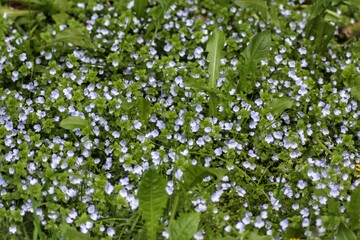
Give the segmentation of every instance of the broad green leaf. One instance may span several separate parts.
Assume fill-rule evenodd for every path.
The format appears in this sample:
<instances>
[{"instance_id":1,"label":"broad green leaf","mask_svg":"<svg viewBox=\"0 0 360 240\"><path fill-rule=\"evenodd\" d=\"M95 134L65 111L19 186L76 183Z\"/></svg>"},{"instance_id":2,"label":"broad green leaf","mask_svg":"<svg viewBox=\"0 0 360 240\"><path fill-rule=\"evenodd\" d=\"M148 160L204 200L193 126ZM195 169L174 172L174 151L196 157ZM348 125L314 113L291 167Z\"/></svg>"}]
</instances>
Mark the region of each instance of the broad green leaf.
<instances>
[{"instance_id":1,"label":"broad green leaf","mask_svg":"<svg viewBox=\"0 0 360 240\"><path fill-rule=\"evenodd\" d=\"M280 116L285 110L289 109L294 105L295 101L295 100L289 97L281 97L283 98L279 98L273 99L273 100L267 107L265 111L265 112L270 113L274 116Z\"/></svg>"},{"instance_id":2,"label":"broad green leaf","mask_svg":"<svg viewBox=\"0 0 360 240\"><path fill-rule=\"evenodd\" d=\"M223 54L222 51L225 41L225 37L224 33L216 29L214 31L207 44L206 50L208 54L207 60L209 61L209 66L208 71L210 76L209 87L211 89L217 88L216 87L217 80L219 76L220 64L220 60Z\"/></svg>"},{"instance_id":3,"label":"broad green leaf","mask_svg":"<svg viewBox=\"0 0 360 240\"><path fill-rule=\"evenodd\" d=\"M168 196L165 189L166 185L165 179L160 175L159 175L155 169L152 168L145 172L140 182L137 196L139 200L139 208L141 212L142 218L145 222L145 226L147 230L147 239L154 240L156 239L156 236L159 225L159 221L168 200Z\"/></svg>"},{"instance_id":4,"label":"broad green leaf","mask_svg":"<svg viewBox=\"0 0 360 240\"><path fill-rule=\"evenodd\" d=\"M28 10L10 9L9 7L3 6L0 5L0 16L2 17L4 13L6 13L8 17L13 18L26 16L33 15L39 12L38 10Z\"/></svg>"},{"instance_id":5,"label":"broad green leaf","mask_svg":"<svg viewBox=\"0 0 360 240\"><path fill-rule=\"evenodd\" d=\"M83 128L89 125L89 123L88 121L83 119L80 117L74 117L70 116L60 122L60 127L65 128L63 129L73 130L77 128Z\"/></svg>"},{"instance_id":6,"label":"broad green leaf","mask_svg":"<svg viewBox=\"0 0 360 240\"><path fill-rule=\"evenodd\" d=\"M346 227L343 223L340 223L340 224L337 231L336 235L336 239L339 240L357 240L357 238L353 231L352 231Z\"/></svg>"},{"instance_id":7,"label":"broad green leaf","mask_svg":"<svg viewBox=\"0 0 360 240\"><path fill-rule=\"evenodd\" d=\"M323 16L319 15L312 19L308 21L308 22L305 28L306 36L307 37L313 36L315 38L313 47L316 52L324 52L327 50L327 46L331 40L334 36L335 31L335 27L333 26L329 23L325 21Z\"/></svg>"},{"instance_id":8,"label":"broad green leaf","mask_svg":"<svg viewBox=\"0 0 360 240\"><path fill-rule=\"evenodd\" d=\"M181 216L175 221L170 223L170 225L168 228L169 233L170 237L170 240L188 240L192 239L193 235L197 232L199 223L200 221L200 214L198 213L186 213L188 214L184 214Z\"/></svg>"},{"instance_id":9,"label":"broad green leaf","mask_svg":"<svg viewBox=\"0 0 360 240\"><path fill-rule=\"evenodd\" d=\"M242 53L242 55L247 63L251 63L251 65L256 65L269 54L270 50L271 40L271 33L270 29L265 31L261 32L256 35L251 39L249 44L248 45Z\"/></svg>"},{"instance_id":10,"label":"broad green leaf","mask_svg":"<svg viewBox=\"0 0 360 240\"><path fill-rule=\"evenodd\" d=\"M150 111L150 107L151 105L150 101L143 97L141 97L138 102L138 106L139 116L143 124L147 125L149 117Z\"/></svg>"},{"instance_id":11,"label":"broad green leaf","mask_svg":"<svg viewBox=\"0 0 360 240\"><path fill-rule=\"evenodd\" d=\"M220 179L225 175L227 171L223 169L208 168L201 166L196 166L190 165L184 172L184 184L182 185L184 190L188 191L193 187L200 183L204 178L210 175L215 176L219 179Z\"/></svg>"},{"instance_id":12,"label":"broad green leaf","mask_svg":"<svg viewBox=\"0 0 360 240\"><path fill-rule=\"evenodd\" d=\"M264 0L233 0L233 2L237 5L242 8L256 8L260 11L261 11L263 15L267 18L268 9L267 2Z\"/></svg>"},{"instance_id":13,"label":"broad green leaf","mask_svg":"<svg viewBox=\"0 0 360 240\"><path fill-rule=\"evenodd\" d=\"M55 44L57 42L61 42L65 44L70 43L71 43L76 46L81 47L85 49L95 49L95 45L93 44L90 36L88 32L82 28L69 28L57 33L57 34L54 40Z\"/></svg>"},{"instance_id":14,"label":"broad green leaf","mask_svg":"<svg viewBox=\"0 0 360 240\"><path fill-rule=\"evenodd\" d=\"M259 235L258 233L254 232L250 232L247 236L246 240L247 239L252 240L271 240L272 238L271 236L265 235Z\"/></svg>"},{"instance_id":15,"label":"broad green leaf","mask_svg":"<svg viewBox=\"0 0 360 240\"><path fill-rule=\"evenodd\" d=\"M148 0L135 0L134 5L135 12L137 16L138 17L140 18L145 16L147 7L148 5Z\"/></svg>"},{"instance_id":16,"label":"broad green leaf","mask_svg":"<svg viewBox=\"0 0 360 240\"><path fill-rule=\"evenodd\" d=\"M355 7L359 9L360 7L360 0L345 0L347 1L342 1L345 3L351 6L351 7Z\"/></svg>"},{"instance_id":17,"label":"broad green leaf","mask_svg":"<svg viewBox=\"0 0 360 240\"><path fill-rule=\"evenodd\" d=\"M359 229L360 227L360 188L359 186L352 192L350 202L347 210L348 212L350 217L350 221L349 223L353 230L354 228Z\"/></svg>"},{"instance_id":18,"label":"broad green leaf","mask_svg":"<svg viewBox=\"0 0 360 240\"><path fill-rule=\"evenodd\" d=\"M208 54L207 60L209 61L209 66L208 71L210 76L209 83L209 88L212 89L216 89L217 79L219 78L220 64L220 60L223 54L222 50L224 46L225 41L225 37L224 33L216 29L214 31L207 44L206 50ZM209 111L211 116L214 117L216 116L216 109L217 105L216 100L216 95L214 94L209 94Z\"/></svg>"},{"instance_id":19,"label":"broad green leaf","mask_svg":"<svg viewBox=\"0 0 360 240\"><path fill-rule=\"evenodd\" d=\"M64 240L94 240L97 238L89 237L89 236L78 231L75 228L67 226L63 226L62 228L63 234L62 232Z\"/></svg>"}]
</instances>

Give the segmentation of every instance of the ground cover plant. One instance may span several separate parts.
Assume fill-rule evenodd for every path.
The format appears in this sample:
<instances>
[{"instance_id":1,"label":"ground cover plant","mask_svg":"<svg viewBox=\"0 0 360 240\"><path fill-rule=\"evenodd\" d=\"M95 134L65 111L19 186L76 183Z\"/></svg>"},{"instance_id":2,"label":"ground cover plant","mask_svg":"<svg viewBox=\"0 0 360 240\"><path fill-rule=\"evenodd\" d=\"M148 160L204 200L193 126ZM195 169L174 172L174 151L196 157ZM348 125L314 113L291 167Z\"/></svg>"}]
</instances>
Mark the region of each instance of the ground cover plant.
<instances>
[{"instance_id":1,"label":"ground cover plant","mask_svg":"<svg viewBox=\"0 0 360 240\"><path fill-rule=\"evenodd\" d=\"M360 239L360 160L359 145L360 131L358 102L360 98L359 39L360 3L356 0L152 0L119 1L115 0L46 0L0 0L0 239L224 239Z\"/></svg>"}]
</instances>

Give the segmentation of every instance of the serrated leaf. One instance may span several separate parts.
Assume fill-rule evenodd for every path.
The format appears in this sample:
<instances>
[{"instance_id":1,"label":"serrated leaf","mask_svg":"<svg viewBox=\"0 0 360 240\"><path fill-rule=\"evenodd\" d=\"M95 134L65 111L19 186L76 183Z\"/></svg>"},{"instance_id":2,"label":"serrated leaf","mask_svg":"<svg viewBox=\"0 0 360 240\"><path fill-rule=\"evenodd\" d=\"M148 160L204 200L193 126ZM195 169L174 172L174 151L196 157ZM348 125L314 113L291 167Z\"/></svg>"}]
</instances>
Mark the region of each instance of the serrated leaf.
<instances>
[{"instance_id":1,"label":"serrated leaf","mask_svg":"<svg viewBox=\"0 0 360 240\"><path fill-rule=\"evenodd\" d=\"M165 179L160 175L159 175L155 169L152 168L145 172L140 182L137 196L139 200L139 210L140 208L142 218L145 222L145 226L147 230L147 239L154 240L156 239L156 236L159 225L159 220L162 215L168 199L168 196L165 189L166 185Z\"/></svg>"},{"instance_id":2,"label":"serrated leaf","mask_svg":"<svg viewBox=\"0 0 360 240\"><path fill-rule=\"evenodd\" d=\"M65 129L71 130L71 131L77 128L83 128L89 125L89 123L88 121L83 119L80 117L76 117L70 116L60 122L60 127L64 128Z\"/></svg>"},{"instance_id":3,"label":"serrated leaf","mask_svg":"<svg viewBox=\"0 0 360 240\"><path fill-rule=\"evenodd\" d=\"M336 239L339 240L357 240L357 238L355 234L342 223L340 223L340 224L337 231L336 235Z\"/></svg>"},{"instance_id":4,"label":"serrated leaf","mask_svg":"<svg viewBox=\"0 0 360 240\"><path fill-rule=\"evenodd\" d=\"M350 201L348 207L347 211L348 211L350 217L350 221L349 223L353 230L355 227L356 229L360 228L360 188L359 186L352 192Z\"/></svg>"},{"instance_id":5,"label":"serrated leaf","mask_svg":"<svg viewBox=\"0 0 360 240\"><path fill-rule=\"evenodd\" d=\"M244 58L247 63L251 62L251 65L255 65L255 66L264 58L268 55L270 51L271 39L271 33L270 29L265 31L261 32L256 35L251 39L249 44L241 54Z\"/></svg>"},{"instance_id":6,"label":"serrated leaf","mask_svg":"<svg viewBox=\"0 0 360 240\"><path fill-rule=\"evenodd\" d=\"M233 2L237 5L242 8L256 8L260 11L261 11L263 15L267 18L268 8L267 4L265 0L233 0Z\"/></svg>"},{"instance_id":7,"label":"serrated leaf","mask_svg":"<svg viewBox=\"0 0 360 240\"><path fill-rule=\"evenodd\" d=\"M270 113L275 117L275 116L279 116L286 110L292 108L295 102L295 100L289 97L281 97L283 98L279 98L273 99L273 100L267 107L265 111L265 112Z\"/></svg>"},{"instance_id":8,"label":"serrated leaf","mask_svg":"<svg viewBox=\"0 0 360 240\"><path fill-rule=\"evenodd\" d=\"M227 171L223 169L208 168L201 166L196 166L190 165L184 172L184 181L183 188L186 192L190 190L190 189L198 184L206 177L210 175L215 176L219 179L220 179L225 175Z\"/></svg>"},{"instance_id":9,"label":"serrated leaf","mask_svg":"<svg viewBox=\"0 0 360 240\"><path fill-rule=\"evenodd\" d=\"M169 227L168 229L170 237L170 240L190 240L197 231L198 229L198 225L200 221L200 214L198 213L186 213L188 214L184 214L181 216L175 221L171 222Z\"/></svg>"},{"instance_id":10,"label":"serrated leaf","mask_svg":"<svg viewBox=\"0 0 360 240\"><path fill-rule=\"evenodd\" d=\"M135 0L134 5L134 9L136 14L138 18L144 17L146 13L146 11L148 4L148 0Z\"/></svg>"},{"instance_id":11,"label":"serrated leaf","mask_svg":"<svg viewBox=\"0 0 360 240\"><path fill-rule=\"evenodd\" d=\"M95 49L95 47L88 32L82 28L69 28L57 33L57 34L54 40L55 44L57 42L61 42L65 44L70 43L71 43L76 46L81 47L85 49Z\"/></svg>"}]
</instances>

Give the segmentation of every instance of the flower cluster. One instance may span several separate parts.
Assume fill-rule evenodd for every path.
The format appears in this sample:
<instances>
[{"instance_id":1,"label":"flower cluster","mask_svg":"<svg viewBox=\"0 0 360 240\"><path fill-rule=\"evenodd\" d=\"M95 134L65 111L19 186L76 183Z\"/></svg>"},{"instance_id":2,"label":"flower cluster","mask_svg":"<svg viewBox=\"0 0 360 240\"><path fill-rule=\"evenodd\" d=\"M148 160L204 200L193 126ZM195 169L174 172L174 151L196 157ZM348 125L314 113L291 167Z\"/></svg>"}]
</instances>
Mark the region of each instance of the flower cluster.
<instances>
[{"instance_id":1,"label":"flower cluster","mask_svg":"<svg viewBox=\"0 0 360 240\"><path fill-rule=\"evenodd\" d=\"M250 232L275 238L306 237L323 237L334 236L334 225L346 220L346 208L351 193L360 183L356 176L360 177L360 156L358 141L360 134L358 96L346 80L350 64L359 73L359 59L351 53L358 45L330 45L326 53L320 54L314 51L314 36L306 37L305 30L308 14L295 7L295 0L280 4L273 3L273 21L267 21L263 14L255 14L253 10L231 4L231 8L211 1L188 1L170 6L159 20L155 13L161 1L150 1L146 18L137 18L133 1L88 1L71 3L69 19L62 19L54 14L52 24L45 24L46 16L39 12L30 24L43 30L38 37L17 29L19 20L6 15L0 16L0 155L0 227L9 237L22 237L24 227L30 219L46 230L57 230L65 223L86 234L107 239L124 234L122 238L131 238L140 228L138 190L140 179L150 167L155 167L167 178L166 191L171 197L182 182L183 172L191 165L223 169L227 172L220 180L206 176L202 182L184 195L183 210L199 212L204 223L195 235L195 239L225 236L241 238ZM209 78L206 45L214 29L223 31L226 38L217 87L217 117L209 116L209 93L190 87L206 85ZM259 63L258 70L245 79L239 79L242 52L255 34L272 28L272 46L269 56ZM90 121L88 126L71 130L60 128L60 122L70 116ZM273 109L273 103L285 99L293 104L280 112ZM72 29L84 35L80 38L68 34ZM250 86L246 91L238 91L241 83ZM170 213L163 216L163 223L170 219ZM164 230L163 235L167 239L170 235Z\"/></svg>"}]
</instances>

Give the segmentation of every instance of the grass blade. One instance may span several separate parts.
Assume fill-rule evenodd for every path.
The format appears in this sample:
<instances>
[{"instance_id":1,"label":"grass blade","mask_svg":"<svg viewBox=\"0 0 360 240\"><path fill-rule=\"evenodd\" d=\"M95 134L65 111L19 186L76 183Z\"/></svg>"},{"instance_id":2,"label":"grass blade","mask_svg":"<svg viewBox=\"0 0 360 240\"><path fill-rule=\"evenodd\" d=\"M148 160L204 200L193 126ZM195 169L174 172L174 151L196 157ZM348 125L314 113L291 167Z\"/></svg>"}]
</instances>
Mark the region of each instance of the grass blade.
<instances>
[{"instance_id":1,"label":"grass blade","mask_svg":"<svg viewBox=\"0 0 360 240\"><path fill-rule=\"evenodd\" d=\"M138 191L139 206L147 231L147 239L154 240L156 239L156 235L159 224L159 220L162 215L168 199L168 196L165 189L166 185L165 179L160 175L159 175L155 169L152 168L146 172L141 179Z\"/></svg>"}]
</instances>

